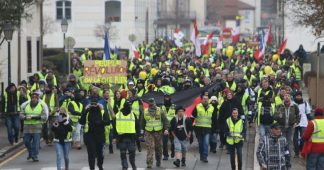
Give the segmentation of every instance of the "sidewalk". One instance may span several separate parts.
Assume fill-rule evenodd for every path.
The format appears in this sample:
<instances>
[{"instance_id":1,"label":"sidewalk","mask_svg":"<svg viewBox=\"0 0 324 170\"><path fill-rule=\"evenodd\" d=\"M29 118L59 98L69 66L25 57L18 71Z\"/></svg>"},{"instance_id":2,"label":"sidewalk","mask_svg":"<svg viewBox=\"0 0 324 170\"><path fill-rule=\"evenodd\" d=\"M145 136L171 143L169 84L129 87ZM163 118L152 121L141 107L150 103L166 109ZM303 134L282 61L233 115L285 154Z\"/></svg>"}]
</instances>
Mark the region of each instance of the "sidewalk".
<instances>
[{"instance_id":1,"label":"sidewalk","mask_svg":"<svg viewBox=\"0 0 324 170\"><path fill-rule=\"evenodd\" d=\"M23 145L22 139L19 139L19 141L17 145L11 145L8 141L7 134L7 130L5 124L5 120L2 118L0 118L0 158L4 157L6 154L12 151L22 145Z\"/></svg>"}]
</instances>

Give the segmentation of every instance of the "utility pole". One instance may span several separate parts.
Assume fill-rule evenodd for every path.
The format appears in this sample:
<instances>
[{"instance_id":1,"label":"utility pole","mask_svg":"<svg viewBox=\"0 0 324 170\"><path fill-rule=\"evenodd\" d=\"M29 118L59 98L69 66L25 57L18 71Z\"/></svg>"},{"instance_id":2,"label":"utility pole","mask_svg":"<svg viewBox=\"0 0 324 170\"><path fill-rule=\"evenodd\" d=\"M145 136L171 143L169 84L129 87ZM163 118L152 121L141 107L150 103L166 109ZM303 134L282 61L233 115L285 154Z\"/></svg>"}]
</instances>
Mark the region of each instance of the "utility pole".
<instances>
[{"instance_id":1,"label":"utility pole","mask_svg":"<svg viewBox=\"0 0 324 170\"><path fill-rule=\"evenodd\" d=\"M149 33L149 17L148 8L147 6L146 13L145 28L145 40L148 45L149 39L148 41L149 37L148 39Z\"/></svg>"}]
</instances>

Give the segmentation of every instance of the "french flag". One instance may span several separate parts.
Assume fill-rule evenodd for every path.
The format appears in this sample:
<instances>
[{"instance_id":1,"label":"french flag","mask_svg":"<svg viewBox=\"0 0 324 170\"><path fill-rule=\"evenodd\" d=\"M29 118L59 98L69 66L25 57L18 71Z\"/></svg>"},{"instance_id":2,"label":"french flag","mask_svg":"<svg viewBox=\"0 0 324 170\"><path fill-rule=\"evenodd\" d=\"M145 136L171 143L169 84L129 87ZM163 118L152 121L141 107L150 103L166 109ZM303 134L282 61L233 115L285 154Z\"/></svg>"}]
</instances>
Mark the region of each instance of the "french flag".
<instances>
[{"instance_id":1,"label":"french flag","mask_svg":"<svg viewBox=\"0 0 324 170\"><path fill-rule=\"evenodd\" d=\"M141 59L140 58L140 54L139 53L133 44L132 45L133 58Z\"/></svg>"},{"instance_id":2,"label":"french flag","mask_svg":"<svg viewBox=\"0 0 324 170\"><path fill-rule=\"evenodd\" d=\"M262 36L260 36L259 42L259 46L258 50L255 51L254 56L255 60L258 62L262 59L263 55L264 55L266 46L265 35L264 31L262 31Z\"/></svg>"},{"instance_id":3,"label":"french flag","mask_svg":"<svg viewBox=\"0 0 324 170\"><path fill-rule=\"evenodd\" d=\"M270 23L268 27L268 30L265 36L266 44L268 46L271 44L272 40L272 24Z\"/></svg>"},{"instance_id":4,"label":"french flag","mask_svg":"<svg viewBox=\"0 0 324 170\"><path fill-rule=\"evenodd\" d=\"M197 25L197 21L195 18L194 23L194 28L192 33L191 40L195 47L195 52L196 56L201 56L201 46L199 38L199 34Z\"/></svg>"},{"instance_id":5,"label":"french flag","mask_svg":"<svg viewBox=\"0 0 324 170\"><path fill-rule=\"evenodd\" d=\"M214 34L212 31L207 37L203 45L203 54L208 55L211 53L212 43L212 38Z\"/></svg>"},{"instance_id":6,"label":"french flag","mask_svg":"<svg viewBox=\"0 0 324 170\"><path fill-rule=\"evenodd\" d=\"M236 26L235 30L232 31L232 42L235 43L239 42L240 40L240 26L238 26L240 25Z\"/></svg>"},{"instance_id":7,"label":"french flag","mask_svg":"<svg viewBox=\"0 0 324 170\"><path fill-rule=\"evenodd\" d=\"M287 38L285 38L283 42L281 44L277 52L278 55L283 54L286 47L287 42Z\"/></svg>"}]
</instances>

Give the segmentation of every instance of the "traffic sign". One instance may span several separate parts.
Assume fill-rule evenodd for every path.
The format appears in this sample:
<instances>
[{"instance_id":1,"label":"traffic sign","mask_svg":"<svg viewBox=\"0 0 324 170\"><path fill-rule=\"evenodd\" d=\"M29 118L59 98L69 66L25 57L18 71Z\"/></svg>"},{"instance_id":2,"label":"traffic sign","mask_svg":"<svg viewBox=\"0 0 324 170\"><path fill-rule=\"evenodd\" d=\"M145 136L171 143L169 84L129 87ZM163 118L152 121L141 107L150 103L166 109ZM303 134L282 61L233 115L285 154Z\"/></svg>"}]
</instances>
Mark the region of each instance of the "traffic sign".
<instances>
[{"instance_id":1,"label":"traffic sign","mask_svg":"<svg viewBox=\"0 0 324 170\"><path fill-rule=\"evenodd\" d=\"M72 50L74 47L76 43L74 38L72 37L67 37L64 42L65 46L68 50Z\"/></svg>"},{"instance_id":2,"label":"traffic sign","mask_svg":"<svg viewBox=\"0 0 324 170\"><path fill-rule=\"evenodd\" d=\"M226 39L231 38L232 34L232 29L230 28L224 28L222 32L223 39L224 38Z\"/></svg>"}]
</instances>

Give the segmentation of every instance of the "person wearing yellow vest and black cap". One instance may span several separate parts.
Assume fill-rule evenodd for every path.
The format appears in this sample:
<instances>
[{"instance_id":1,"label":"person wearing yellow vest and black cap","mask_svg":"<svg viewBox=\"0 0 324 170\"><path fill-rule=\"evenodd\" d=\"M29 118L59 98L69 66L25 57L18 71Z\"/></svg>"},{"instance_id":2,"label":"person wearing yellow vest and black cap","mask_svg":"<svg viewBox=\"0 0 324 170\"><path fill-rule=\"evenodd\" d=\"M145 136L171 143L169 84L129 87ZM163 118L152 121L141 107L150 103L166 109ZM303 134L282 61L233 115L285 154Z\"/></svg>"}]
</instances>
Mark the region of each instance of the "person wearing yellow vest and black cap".
<instances>
[{"instance_id":1,"label":"person wearing yellow vest and black cap","mask_svg":"<svg viewBox=\"0 0 324 170\"><path fill-rule=\"evenodd\" d=\"M24 119L24 142L26 147L28 151L28 155L27 160L28 160L32 159L34 162L38 162L38 156L40 145L40 140L43 122L47 120L48 118L48 108L46 104L39 99L39 94L37 93L32 93L30 101L27 101L21 105L21 118Z\"/></svg>"},{"instance_id":2,"label":"person wearing yellow vest and black cap","mask_svg":"<svg viewBox=\"0 0 324 170\"><path fill-rule=\"evenodd\" d=\"M164 95L164 103L161 107L162 109L166 114L166 116L169 122L170 123L173 118L174 118L176 114L175 113L175 107L171 100L171 98L170 94L166 93ZM172 159L175 155L174 148L174 143L173 136L170 134L163 136L163 160L168 160L169 156L168 149L168 142L170 138L171 148L171 157Z\"/></svg>"},{"instance_id":3,"label":"person wearing yellow vest and black cap","mask_svg":"<svg viewBox=\"0 0 324 170\"><path fill-rule=\"evenodd\" d=\"M131 111L131 102L127 100L125 101L124 107L121 111L117 113L113 121L113 128L115 131L115 137L117 141L118 148L120 149L121 164L123 170L127 170L128 168L127 156L127 152L128 150L129 157L129 161L131 165L133 170L136 170L135 157L136 148L135 143L136 143L137 135L140 131L139 127L139 120L137 116Z\"/></svg>"},{"instance_id":4,"label":"person wearing yellow vest and black cap","mask_svg":"<svg viewBox=\"0 0 324 170\"><path fill-rule=\"evenodd\" d=\"M12 145L16 143L18 143L19 136L20 122L19 114L20 108L20 103L19 99L20 93L17 89L14 83L10 83L3 94L2 99L2 107L1 107L5 117L5 124L7 128L7 132L9 143Z\"/></svg>"},{"instance_id":5,"label":"person wearing yellow vest and black cap","mask_svg":"<svg viewBox=\"0 0 324 170\"><path fill-rule=\"evenodd\" d=\"M145 85L145 81L140 79L138 80L137 81L136 87L137 91L137 95L138 97L142 97L146 92Z\"/></svg>"},{"instance_id":6,"label":"person wearing yellow vest and black cap","mask_svg":"<svg viewBox=\"0 0 324 170\"><path fill-rule=\"evenodd\" d=\"M90 104L86 106L84 111L79 121L80 125L84 125L84 141L87 149L88 155L88 161L90 170L94 170L95 168L95 160L97 157L97 165L99 169L99 170L103 170L103 159L104 161L103 149L106 139L106 135L110 135L105 133L106 132L105 128L110 124L109 117L108 113L104 111L104 109L102 105L98 103L99 98L95 96L94 96L90 98Z\"/></svg>"},{"instance_id":7,"label":"person wearing yellow vest and black cap","mask_svg":"<svg viewBox=\"0 0 324 170\"><path fill-rule=\"evenodd\" d=\"M209 99L208 95L203 94L201 95L202 101L202 102L196 106L192 113L192 115L195 119L195 124L194 128L196 136L198 140L199 146L200 160L206 163L208 162L207 157L208 157L208 153L209 141L210 133L216 129L217 115L217 110L210 104L209 103Z\"/></svg>"},{"instance_id":8,"label":"person wearing yellow vest and black cap","mask_svg":"<svg viewBox=\"0 0 324 170\"><path fill-rule=\"evenodd\" d=\"M73 130L72 134L72 138L73 144L72 142L72 147L77 149L81 149L81 125L79 124L79 120L83 111L84 107L82 103L82 98L78 91L76 92L73 99L69 102L68 107L68 112L71 119L73 125L75 129Z\"/></svg>"},{"instance_id":9,"label":"person wearing yellow vest and black cap","mask_svg":"<svg viewBox=\"0 0 324 170\"><path fill-rule=\"evenodd\" d=\"M234 77L233 73L229 73L227 76L227 81L225 82L227 89L228 87L231 91L235 92L236 88L236 82L234 81Z\"/></svg>"},{"instance_id":10,"label":"person wearing yellow vest and black cap","mask_svg":"<svg viewBox=\"0 0 324 170\"><path fill-rule=\"evenodd\" d=\"M61 162L62 156L64 157L65 165L65 170L69 170L69 153L71 146L72 138L71 134L73 130L72 122L71 121L68 115L67 110L66 108L61 108L58 115L56 120L53 123L52 129L51 129L54 133L54 139L56 151L56 159L57 169L59 170L63 169L61 167Z\"/></svg>"},{"instance_id":11,"label":"person wearing yellow vest and black cap","mask_svg":"<svg viewBox=\"0 0 324 170\"><path fill-rule=\"evenodd\" d=\"M238 170L242 170L242 153L243 141L246 135L246 130L242 119L240 118L238 108L233 108L231 117L227 118L226 123L225 130L226 140L228 148L230 155L230 159L232 170L236 170L235 155L237 155L238 169Z\"/></svg>"},{"instance_id":12,"label":"person wearing yellow vest and black cap","mask_svg":"<svg viewBox=\"0 0 324 170\"><path fill-rule=\"evenodd\" d=\"M150 98L149 101L149 108L145 109L144 112L143 127L145 130L146 134L147 152L146 162L147 164L147 168L152 168L153 162L153 154L155 151L156 165L158 167L162 166L161 165L162 151L162 140L163 134L168 134L169 122L163 110L160 108L156 106L156 103L154 98Z\"/></svg>"}]
</instances>

